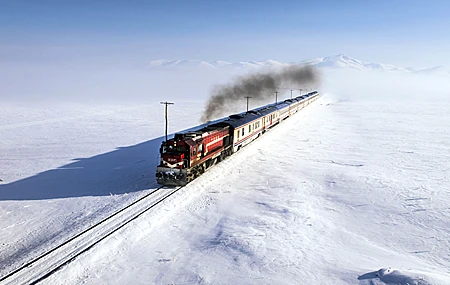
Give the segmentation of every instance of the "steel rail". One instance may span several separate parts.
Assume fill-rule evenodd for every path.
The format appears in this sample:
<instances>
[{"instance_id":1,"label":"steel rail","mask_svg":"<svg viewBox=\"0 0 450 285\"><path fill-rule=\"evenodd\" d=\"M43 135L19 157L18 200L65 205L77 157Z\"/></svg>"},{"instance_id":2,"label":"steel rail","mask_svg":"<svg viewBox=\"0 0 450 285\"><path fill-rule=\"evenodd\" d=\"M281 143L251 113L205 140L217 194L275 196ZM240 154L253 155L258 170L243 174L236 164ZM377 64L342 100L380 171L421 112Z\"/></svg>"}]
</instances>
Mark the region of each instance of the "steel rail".
<instances>
[{"instance_id":1,"label":"steel rail","mask_svg":"<svg viewBox=\"0 0 450 285\"><path fill-rule=\"evenodd\" d=\"M170 193L159 198L153 203L129 217L120 223L112 226L107 233L97 239L88 242L70 250L70 252L64 255L64 259L69 258L63 262L61 262L52 269L47 269L48 273L40 272L40 274L44 273L44 274L27 284L36 284L47 278L85 252L89 250L97 244L117 231L136 219L149 210L159 204L182 188L182 187L173 188ZM152 196L157 192L166 186L161 186L119 210L110 215L99 222L91 226L65 241L35 258L27 262L18 268L10 272L4 276L0 277L0 283L15 276L23 270L27 268L31 267L39 261L74 241L100 227L99 226L104 224L125 211L130 209L135 206L140 202ZM80 248L85 246L81 251ZM80 250L79 253L75 251Z\"/></svg>"}]
</instances>

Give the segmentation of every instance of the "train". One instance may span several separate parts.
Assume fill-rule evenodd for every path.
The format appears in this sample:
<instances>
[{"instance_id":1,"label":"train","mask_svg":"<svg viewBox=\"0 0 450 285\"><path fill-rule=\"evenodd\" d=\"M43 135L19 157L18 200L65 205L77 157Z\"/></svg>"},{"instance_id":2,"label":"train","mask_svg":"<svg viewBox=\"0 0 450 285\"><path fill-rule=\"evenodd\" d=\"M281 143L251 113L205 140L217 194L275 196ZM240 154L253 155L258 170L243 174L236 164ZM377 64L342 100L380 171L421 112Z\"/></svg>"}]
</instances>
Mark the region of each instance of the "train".
<instances>
[{"instance_id":1,"label":"train","mask_svg":"<svg viewBox=\"0 0 450 285\"><path fill-rule=\"evenodd\" d=\"M240 150L241 148L250 143L272 128L299 111L319 98L319 94L316 90L301 96L275 103L263 106L243 113L231 115L227 118L221 121L209 124L196 130L176 133L172 138L162 142L159 152L159 164L156 169L156 179L158 184L169 186L184 186L201 175L211 167Z\"/></svg>"}]
</instances>

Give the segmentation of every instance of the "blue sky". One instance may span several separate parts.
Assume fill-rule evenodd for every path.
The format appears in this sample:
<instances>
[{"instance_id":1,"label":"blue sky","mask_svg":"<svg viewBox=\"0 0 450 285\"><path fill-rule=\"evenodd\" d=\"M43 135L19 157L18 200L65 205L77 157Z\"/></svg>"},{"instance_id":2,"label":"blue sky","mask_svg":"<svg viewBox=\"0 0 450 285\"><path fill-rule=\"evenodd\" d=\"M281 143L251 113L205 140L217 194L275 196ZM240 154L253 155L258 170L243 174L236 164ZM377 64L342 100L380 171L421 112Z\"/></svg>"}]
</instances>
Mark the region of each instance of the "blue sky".
<instances>
[{"instance_id":1,"label":"blue sky","mask_svg":"<svg viewBox=\"0 0 450 285\"><path fill-rule=\"evenodd\" d=\"M0 63L16 64L43 63L47 64L78 63L126 63L137 64L157 59L189 59L237 61L242 60L262 60L297 61L342 53L366 61L397 64L403 66L426 67L437 65L450 65L450 5L448 1L247 1L143 1L131 0L127 1L63 0L0 0Z\"/></svg>"}]
</instances>

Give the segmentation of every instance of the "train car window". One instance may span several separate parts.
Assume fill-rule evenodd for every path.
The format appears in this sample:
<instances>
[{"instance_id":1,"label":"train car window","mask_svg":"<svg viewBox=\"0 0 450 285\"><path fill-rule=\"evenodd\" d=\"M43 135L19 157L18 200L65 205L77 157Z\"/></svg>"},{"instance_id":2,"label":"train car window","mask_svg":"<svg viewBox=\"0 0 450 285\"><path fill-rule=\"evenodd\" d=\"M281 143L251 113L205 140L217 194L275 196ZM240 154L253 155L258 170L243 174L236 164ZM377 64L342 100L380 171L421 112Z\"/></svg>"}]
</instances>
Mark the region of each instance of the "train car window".
<instances>
[{"instance_id":1,"label":"train car window","mask_svg":"<svg viewBox=\"0 0 450 285\"><path fill-rule=\"evenodd\" d=\"M239 136L240 132L239 131L235 132L237 133L237 139L239 139Z\"/></svg>"},{"instance_id":2,"label":"train car window","mask_svg":"<svg viewBox=\"0 0 450 285\"><path fill-rule=\"evenodd\" d=\"M196 148L194 146L193 150L193 154L195 157L196 153Z\"/></svg>"},{"instance_id":3,"label":"train car window","mask_svg":"<svg viewBox=\"0 0 450 285\"><path fill-rule=\"evenodd\" d=\"M244 128L242 128L242 136L244 136Z\"/></svg>"},{"instance_id":4,"label":"train car window","mask_svg":"<svg viewBox=\"0 0 450 285\"><path fill-rule=\"evenodd\" d=\"M251 125L249 125L249 134L251 131Z\"/></svg>"}]
</instances>

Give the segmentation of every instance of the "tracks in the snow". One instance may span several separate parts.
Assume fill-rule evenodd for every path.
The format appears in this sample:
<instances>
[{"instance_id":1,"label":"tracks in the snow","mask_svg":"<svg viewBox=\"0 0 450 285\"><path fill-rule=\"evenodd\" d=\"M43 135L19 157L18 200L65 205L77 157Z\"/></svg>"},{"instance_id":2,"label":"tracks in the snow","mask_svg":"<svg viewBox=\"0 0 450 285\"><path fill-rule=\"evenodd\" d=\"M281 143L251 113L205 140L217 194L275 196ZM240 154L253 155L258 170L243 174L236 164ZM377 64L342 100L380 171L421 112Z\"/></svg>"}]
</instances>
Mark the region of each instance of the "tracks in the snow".
<instances>
[{"instance_id":1,"label":"tracks in the snow","mask_svg":"<svg viewBox=\"0 0 450 285\"><path fill-rule=\"evenodd\" d=\"M164 187L159 187L99 222L93 225L55 247L10 272L4 276L0 276L0 284L36 284L47 278L79 256L92 248L97 244L106 238L122 228L175 193L183 187L170 188Z\"/></svg>"}]
</instances>

